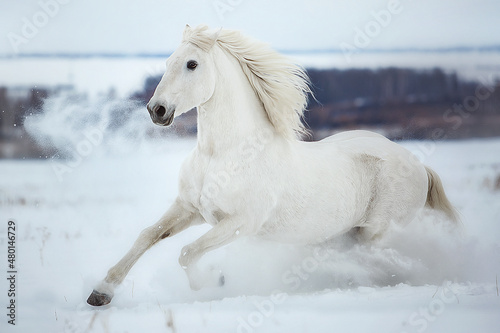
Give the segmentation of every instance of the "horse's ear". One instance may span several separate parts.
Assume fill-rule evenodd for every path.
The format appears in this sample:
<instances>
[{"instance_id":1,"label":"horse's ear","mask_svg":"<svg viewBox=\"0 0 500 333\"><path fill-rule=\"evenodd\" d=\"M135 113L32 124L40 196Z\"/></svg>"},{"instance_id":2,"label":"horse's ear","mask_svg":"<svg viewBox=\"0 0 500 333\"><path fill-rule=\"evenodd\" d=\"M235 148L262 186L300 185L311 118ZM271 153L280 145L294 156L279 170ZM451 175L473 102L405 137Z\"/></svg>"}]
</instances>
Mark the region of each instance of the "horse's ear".
<instances>
[{"instance_id":1,"label":"horse's ear","mask_svg":"<svg viewBox=\"0 0 500 333\"><path fill-rule=\"evenodd\" d=\"M191 34L192 30L192 28L187 24L186 24L183 34L183 40L184 40Z\"/></svg>"}]
</instances>

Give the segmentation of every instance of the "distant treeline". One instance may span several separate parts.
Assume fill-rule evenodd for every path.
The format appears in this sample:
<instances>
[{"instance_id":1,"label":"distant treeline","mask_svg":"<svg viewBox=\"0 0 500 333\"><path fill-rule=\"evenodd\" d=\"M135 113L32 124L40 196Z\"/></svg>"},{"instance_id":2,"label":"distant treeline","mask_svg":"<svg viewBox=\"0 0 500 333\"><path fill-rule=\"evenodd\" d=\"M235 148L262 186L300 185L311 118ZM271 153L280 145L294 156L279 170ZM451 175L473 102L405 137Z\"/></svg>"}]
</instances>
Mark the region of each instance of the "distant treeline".
<instances>
[{"instance_id":1,"label":"distant treeline","mask_svg":"<svg viewBox=\"0 0 500 333\"><path fill-rule=\"evenodd\" d=\"M477 137L500 136L500 81L489 78L483 78L476 82L462 79L454 73L445 73L442 69L419 70L399 68L387 68L378 70L360 69L338 70L308 70L315 98L310 98L305 120L312 131L312 139L319 139L336 131L348 129L369 128L380 130L393 139L447 139ZM36 146L23 129L24 118L30 114L41 112L44 99L52 95L66 91L70 94L76 94L72 87L65 86L46 88L0 88L0 157L37 157L45 152ZM146 79L142 88L128 98L146 105L162 76L153 76ZM178 121L185 130L179 133L191 134L196 131L196 118L188 114Z\"/></svg>"},{"instance_id":2,"label":"distant treeline","mask_svg":"<svg viewBox=\"0 0 500 333\"><path fill-rule=\"evenodd\" d=\"M308 70L311 79L316 99L311 99L307 116L307 122L312 129L353 128L361 126L372 126L387 127L394 137L424 139L433 137L432 133L438 130L446 131L446 138L496 136L500 135L500 82L486 77L477 82L460 79L455 73L446 73L440 69L422 70L395 68L387 68L376 70L361 69L339 70Z\"/></svg>"},{"instance_id":3,"label":"distant treeline","mask_svg":"<svg viewBox=\"0 0 500 333\"><path fill-rule=\"evenodd\" d=\"M318 101L323 104L333 104L351 101L355 101L359 104L392 103L412 103L418 101L424 102L437 101L448 101L458 97L461 93L461 84L456 74L445 74L442 70L438 69L423 71L395 68L386 68L377 70L361 69L339 70L307 70L312 82L314 92ZM318 104L312 99L312 105Z\"/></svg>"}]
</instances>

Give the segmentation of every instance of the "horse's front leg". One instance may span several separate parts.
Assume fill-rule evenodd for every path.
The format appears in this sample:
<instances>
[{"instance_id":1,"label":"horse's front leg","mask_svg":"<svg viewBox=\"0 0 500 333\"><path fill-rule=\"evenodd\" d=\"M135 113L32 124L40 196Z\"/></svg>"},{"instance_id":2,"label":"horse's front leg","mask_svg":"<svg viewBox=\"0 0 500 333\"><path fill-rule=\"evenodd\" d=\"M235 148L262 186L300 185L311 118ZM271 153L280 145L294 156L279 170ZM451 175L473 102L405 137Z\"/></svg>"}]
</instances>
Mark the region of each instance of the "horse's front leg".
<instances>
[{"instance_id":1,"label":"horse's front leg","mask_svg":"<svg viewBox=\"0 0 500 333\"><path fill-rule=\"evenodd\" d=\"M184 208L185 207L177 200L157 223L147 228L142 231L132 247L124 257L114 266L109 270L104 280L96 287L88 298L87 303L94 306L99 306L108 304L111 300L114 294L115 287L119 285L139 258L152 246L162 239L172 236L194 224L197 221L196 214Z\"/></svg>"},{"instance_id":2,"label":"horse's front leg","mask_svg":"<svg viewBox=\"0 0 500 333\"><path fill-rule=\"evenodd\" d=\"M214 286L217 284L221 284L223 276L218 276L217 279L212 277L213 281L207 280L208 276L203 272L199 270L196 264L203 255L209 251L213 250L227 244L244 234L248 235L248 232L242 226L239 220L230 218L227 218L222 220L205 234L192 243L187 245L181 250L181 254L179 258L179 262L181 266L186 272L192 290L198 290L206 286Z\"/></svg>"}]
</instances>

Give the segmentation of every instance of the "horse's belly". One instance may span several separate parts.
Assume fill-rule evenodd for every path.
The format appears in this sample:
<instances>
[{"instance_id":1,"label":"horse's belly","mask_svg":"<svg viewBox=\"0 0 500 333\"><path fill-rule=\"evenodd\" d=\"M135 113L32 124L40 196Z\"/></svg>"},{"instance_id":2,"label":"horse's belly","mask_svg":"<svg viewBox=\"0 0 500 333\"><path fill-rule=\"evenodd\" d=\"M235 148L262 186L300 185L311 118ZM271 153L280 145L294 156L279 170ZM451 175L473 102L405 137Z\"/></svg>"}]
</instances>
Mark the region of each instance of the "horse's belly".
<instances>
[{"instance_id":1,"label":"horse's belly","mask_svg":"<svg viewBox=\"0 0 500 333\"><path fill-rule=\"evenodd\" d=\"M323 195L316 199L305 207L294 208L289 206L277 211L261 228L259 234L260 237L286 243L301 243L310 244L319 243L336 236L344 233L356 226L360 216L364 210L366 203L362 203L359 207L355 193L342 195L338 192L334 193L333 191L327 195Z\"/></svg>"},{"instance_id":2,"label":"horse's belly","mask_svg":"<svg viewBox=\"0 0 500 333\"><path fill-rule=\"evenodd\" d=\"M295 221L301 223L294 223L292 227L289 222L287 224L273 223L265 224L258 233L258 236L265 239L286 243L307 244L314 244L323 242L334 237L345 233L354 227L354 223L337 223L328 219L321 220L323 221L311 220Z\"/></svg>"}]
</instances>

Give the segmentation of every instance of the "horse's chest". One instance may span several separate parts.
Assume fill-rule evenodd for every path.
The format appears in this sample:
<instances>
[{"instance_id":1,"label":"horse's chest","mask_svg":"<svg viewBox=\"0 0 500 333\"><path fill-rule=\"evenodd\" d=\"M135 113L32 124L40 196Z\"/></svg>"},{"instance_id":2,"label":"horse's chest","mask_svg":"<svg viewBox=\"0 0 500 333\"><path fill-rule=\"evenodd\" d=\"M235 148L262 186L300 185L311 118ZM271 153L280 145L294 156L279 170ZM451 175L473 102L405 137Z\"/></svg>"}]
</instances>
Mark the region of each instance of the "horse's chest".
<instances>
[{"instance_id":1,"label":"horse's chest","mask_svg":"<svg viewBox=\"0 0 500 333\"><path fill-rule=\"evenodd\" d=\"M198 210L208 223L213 224L217 222L224 213L229 209L232 193L234 194L235 188L239 182L235 177L230 164L208 158L199 157L187 163L181 175L181 196Z\"/></svg>"}]
</instances>

